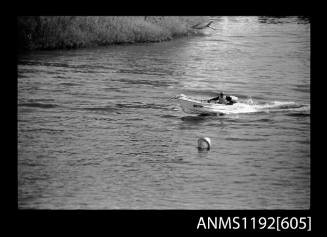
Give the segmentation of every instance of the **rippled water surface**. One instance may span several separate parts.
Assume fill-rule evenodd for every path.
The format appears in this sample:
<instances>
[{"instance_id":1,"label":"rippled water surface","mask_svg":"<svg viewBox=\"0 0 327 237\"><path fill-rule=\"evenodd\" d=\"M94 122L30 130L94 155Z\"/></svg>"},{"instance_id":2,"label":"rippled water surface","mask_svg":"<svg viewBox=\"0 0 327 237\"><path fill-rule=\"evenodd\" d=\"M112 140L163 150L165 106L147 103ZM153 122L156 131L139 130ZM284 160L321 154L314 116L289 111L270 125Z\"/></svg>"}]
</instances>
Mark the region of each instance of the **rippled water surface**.
<instances>
[{"instance_id":1,"label":"rippled water surface","mask_svg":"<svg viewBox=\"0 0 327 237\"><path fill-rule=\"evenodd\" d=\"M310 207L310 23L304 19L296 18L232 17L219 17L214 26L217 30L208 29L202 35L158 43L124 45L66 51L43 51L19 55L18 63L18 208L65 209L262 209L306 209ZM253 112L218 116L200 116L183 113L174 97L180 94L201 98L210 98L220 91L237 96L241 100L257 106L285 102L295 105ZM208 136L213 144L209 152L199 152L196 147L199 136Z\"/></svg>"}]
</instances>

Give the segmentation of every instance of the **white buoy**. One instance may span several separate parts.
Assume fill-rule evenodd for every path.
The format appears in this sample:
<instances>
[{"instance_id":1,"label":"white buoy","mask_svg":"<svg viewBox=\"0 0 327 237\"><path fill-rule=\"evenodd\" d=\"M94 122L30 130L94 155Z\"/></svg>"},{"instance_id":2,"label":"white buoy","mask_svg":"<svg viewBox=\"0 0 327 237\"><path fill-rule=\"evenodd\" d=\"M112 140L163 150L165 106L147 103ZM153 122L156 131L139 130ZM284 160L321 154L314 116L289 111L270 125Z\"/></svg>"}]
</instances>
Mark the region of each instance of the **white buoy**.
<instances>
[{"instance_id":1,"label":"white buoy","mask_svg":"<svg viewBox=\"0 0 327 237\"><path fill-rule=\"evenodd\" d=\"M206 137L202 137L198 139L198 149L201 150L210 150L211 145L211 141L210 138Z\"/></svg>"}]
</instances>

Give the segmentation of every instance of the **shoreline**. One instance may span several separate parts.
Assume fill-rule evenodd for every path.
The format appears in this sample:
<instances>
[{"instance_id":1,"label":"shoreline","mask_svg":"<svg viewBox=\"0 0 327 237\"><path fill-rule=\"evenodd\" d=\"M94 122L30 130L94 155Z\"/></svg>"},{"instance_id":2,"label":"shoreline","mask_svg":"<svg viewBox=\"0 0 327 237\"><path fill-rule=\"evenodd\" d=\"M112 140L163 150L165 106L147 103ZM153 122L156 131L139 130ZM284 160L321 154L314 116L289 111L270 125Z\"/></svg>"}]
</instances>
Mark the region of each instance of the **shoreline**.
<instances>
[{"instance_id":1,"label":"shoreline","mask_svg":"<svg viewBox=\"0 0 327 237\"><path fill-rule=\"evenodd\" d=\"M37 50L64 50L116 45L140 43L156 43L199 34L200 30L192 28L193 25L208 21L209 17L203 16L108 16L103 17L93 16L52 16L48 17L40 16L23 16L18 18L17 39L19 52L25 52Z\"/></svg>"}]
</instances>

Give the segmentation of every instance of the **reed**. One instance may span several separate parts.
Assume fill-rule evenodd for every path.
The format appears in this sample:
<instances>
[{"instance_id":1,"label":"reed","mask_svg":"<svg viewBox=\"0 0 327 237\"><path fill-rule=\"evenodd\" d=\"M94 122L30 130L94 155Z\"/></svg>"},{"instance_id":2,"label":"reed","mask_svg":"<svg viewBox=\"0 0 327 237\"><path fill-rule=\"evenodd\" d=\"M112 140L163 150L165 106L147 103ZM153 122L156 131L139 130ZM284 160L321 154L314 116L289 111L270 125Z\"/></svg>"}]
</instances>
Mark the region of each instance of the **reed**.
<instances>
[{"instance_id":1,"label":"reed","mask_svg":"<svg viewBox=\"0 0 327 237\"><path fill-rule=\"evenodd\" d=\"M190 35L196 33L190 27L200 22L206 21L209 17L199 16L201 17L193 16L123 16L22 16L18 18L18 27L17 36L19 49L25 49L29 50L38 49L66 49L126 43L145 42L158 42L172 39L178 37Z\"/></svg>"}]
</instances>

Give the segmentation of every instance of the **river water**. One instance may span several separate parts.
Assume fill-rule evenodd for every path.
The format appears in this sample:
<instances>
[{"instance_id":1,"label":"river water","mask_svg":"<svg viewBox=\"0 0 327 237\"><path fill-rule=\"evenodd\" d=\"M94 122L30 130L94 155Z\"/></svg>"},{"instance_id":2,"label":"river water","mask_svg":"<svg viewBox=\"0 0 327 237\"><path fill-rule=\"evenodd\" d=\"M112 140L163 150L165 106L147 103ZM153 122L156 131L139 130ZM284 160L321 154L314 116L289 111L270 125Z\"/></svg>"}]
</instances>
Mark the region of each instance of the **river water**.
<instances>
[{"instance_id":1,"label":"river water","mask_svg":"<svg viewBox=\"0 0 327 237\"><path fill-rule=\"evenodd\" d=\"M208 29L200 35L182 38L166 42L123 45L87 49L29 52L18 56L18 207L25 209L232 209L310 209L310 23L302 18L231 17L217 17L217 22L212 25L216 30ZM181 94L199 98L211 98L221 91L235 96L251 105L266 105L280 103L293 104L265 110L214 116L200 116L184 113L174 97ZM201 136L210 137L212 144L211 151L197 151L197 139Z\"/></svg>"}]
</instances>

